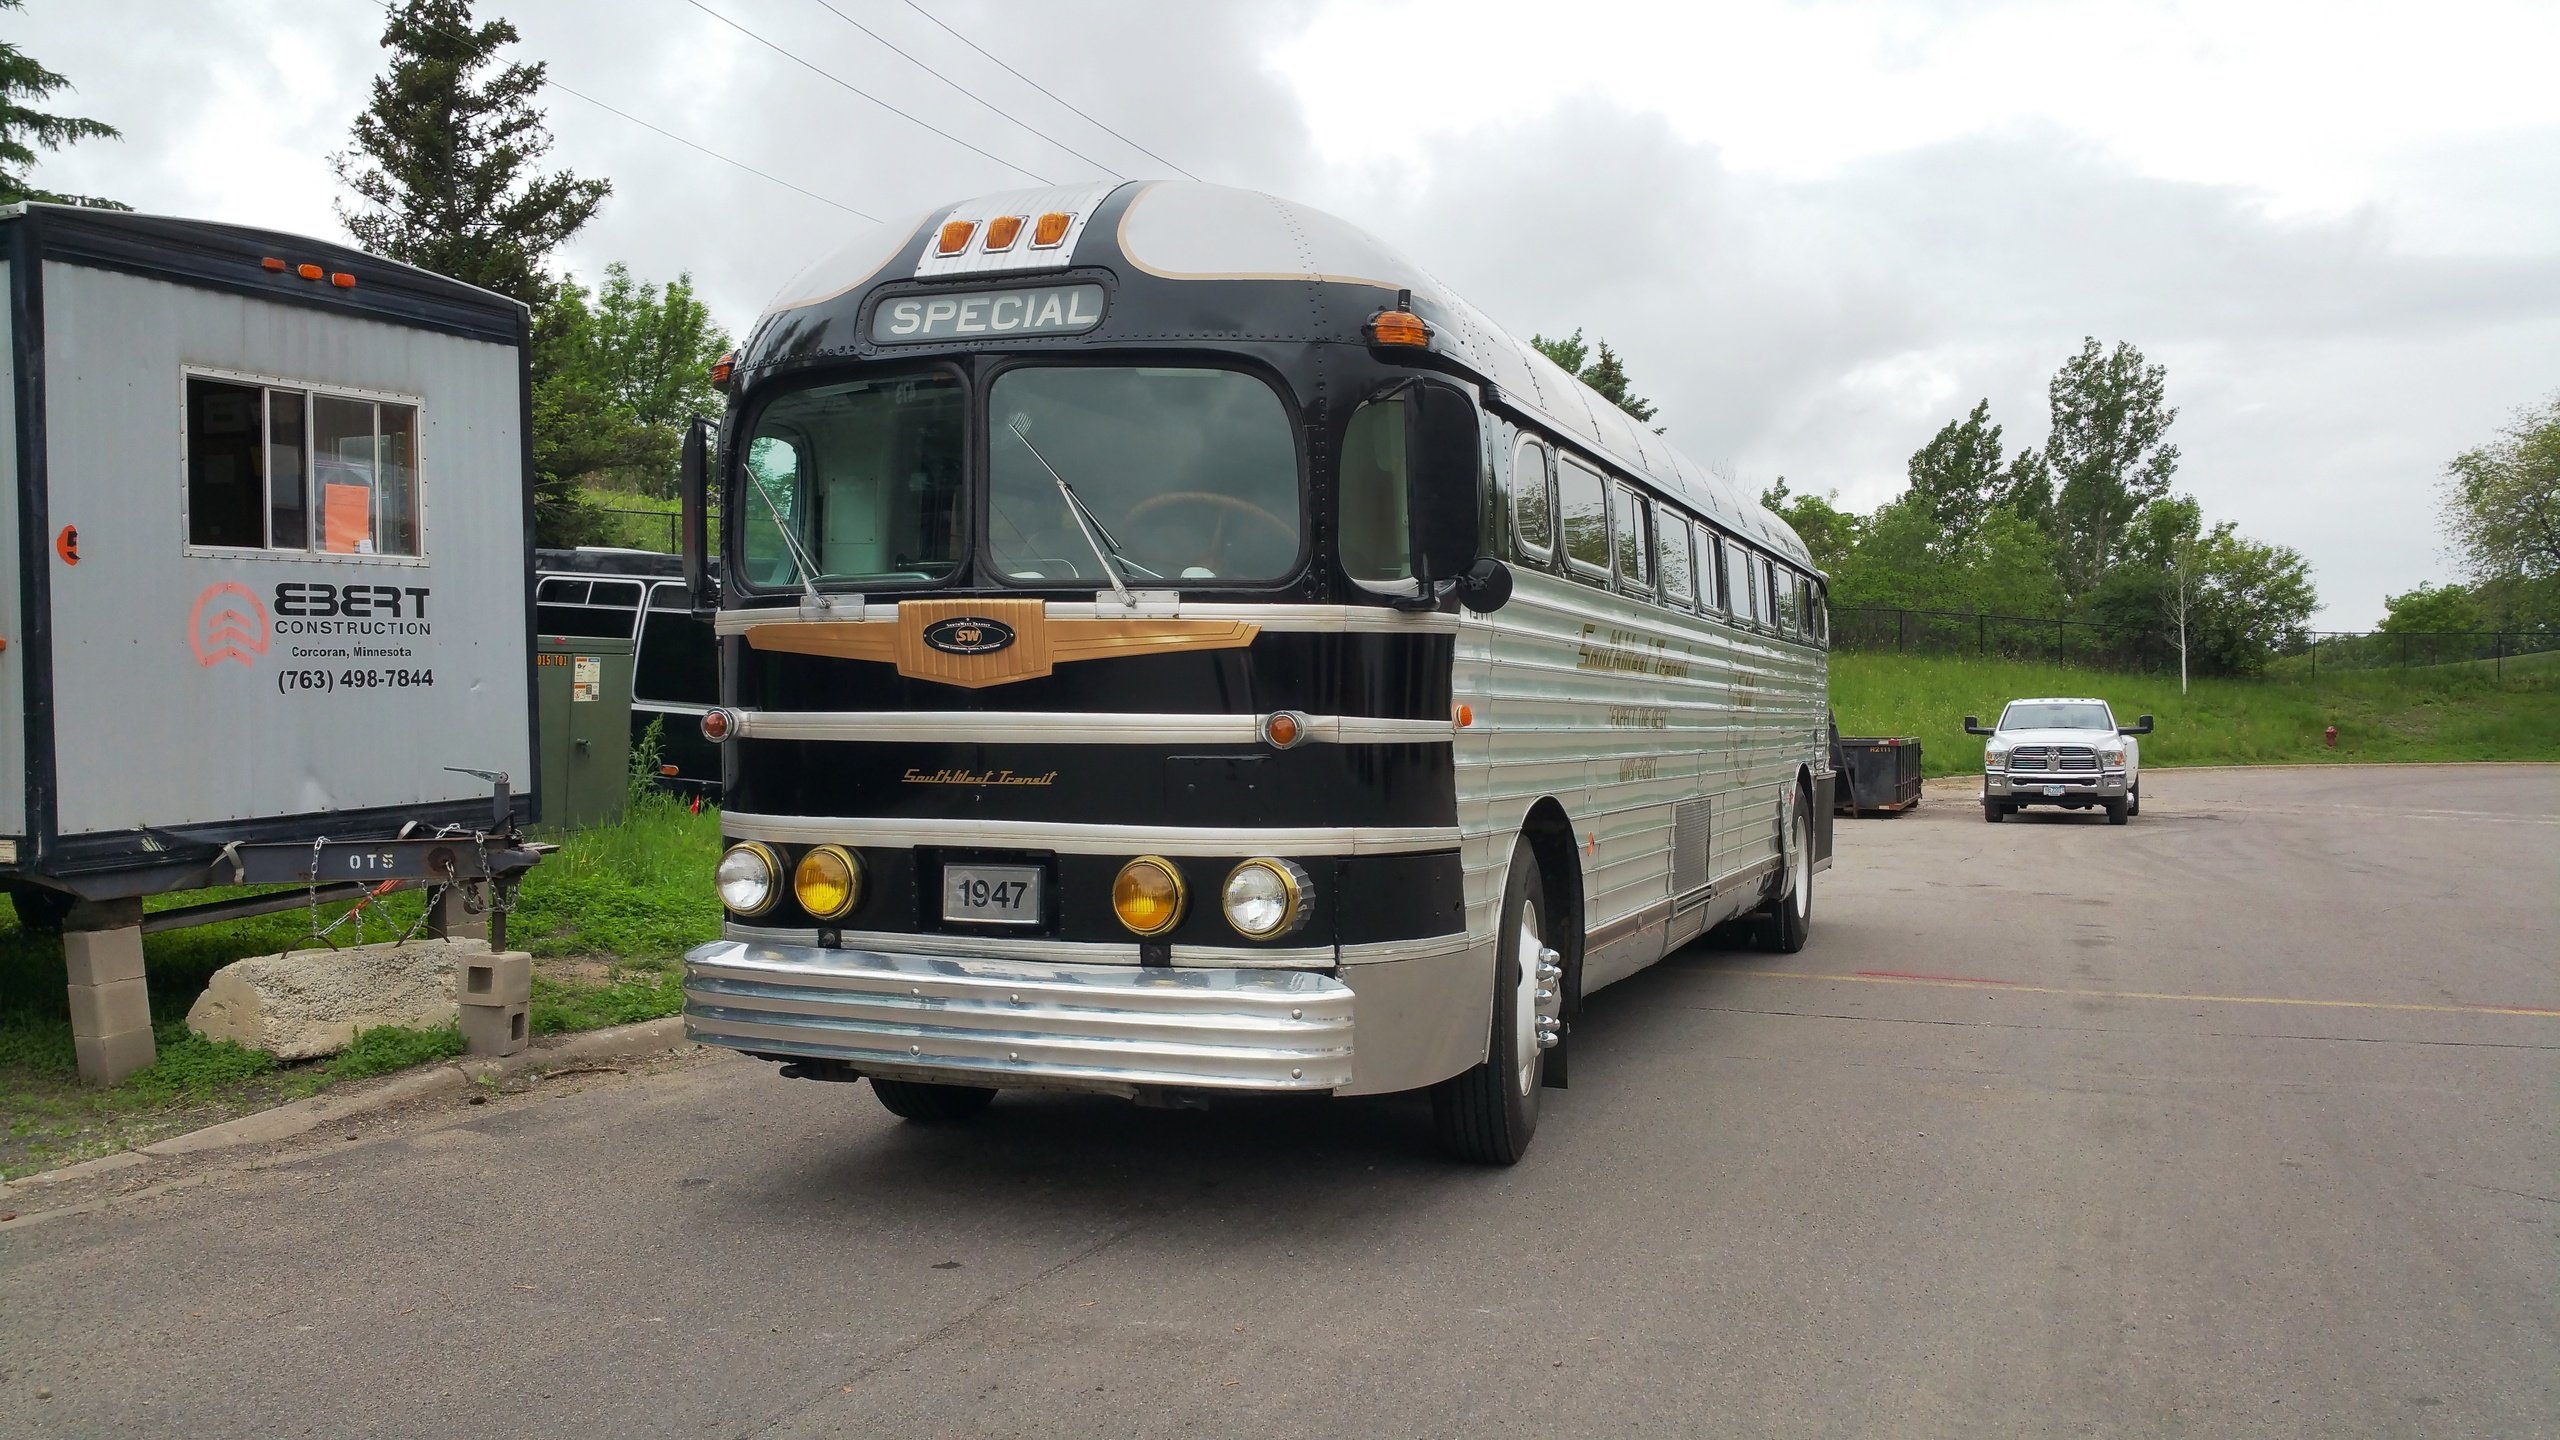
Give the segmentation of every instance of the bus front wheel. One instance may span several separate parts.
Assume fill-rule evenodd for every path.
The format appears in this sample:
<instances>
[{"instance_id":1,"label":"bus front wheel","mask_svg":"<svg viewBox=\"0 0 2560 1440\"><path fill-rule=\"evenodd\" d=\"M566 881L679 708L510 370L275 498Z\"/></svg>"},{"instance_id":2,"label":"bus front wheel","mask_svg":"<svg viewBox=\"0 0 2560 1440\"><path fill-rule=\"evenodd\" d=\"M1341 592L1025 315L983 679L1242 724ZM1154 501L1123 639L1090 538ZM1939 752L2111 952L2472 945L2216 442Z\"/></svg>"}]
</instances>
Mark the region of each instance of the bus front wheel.
<instances>
[{"instance_id":1,"label":"bus front wheel","mask_svg":"<svg viewBox=\"0 0 2560 1440\"><path fill-rule=\"evenodd\" d=\"M872 1091L883 1106L901 1119L919 1123L945 1123L968 1119L983 1111L996 1095L993 1088L950 1085L887 1079L871 1076Z\"/></svg>"},{"instance_id":2,"label":"bus front wheel","mask_svg":"<svg viewBox=\"0 0 2560 1440\"><path fill-rule=\"evenodd\" d=\"M1506 881L1498 930L1494 992L1488 1050L1484 1061L1432 1088L1434 1119L1443 1142L1459 1158L1480 1164L1511 1165L1526 1152L1538 1123L1545 1048L1561 1033L1563 974L1555 948L1545 939L1558 920L1547 915L1541 871L1528 845L1518 844Z\"/></svg>"}]
</instances>

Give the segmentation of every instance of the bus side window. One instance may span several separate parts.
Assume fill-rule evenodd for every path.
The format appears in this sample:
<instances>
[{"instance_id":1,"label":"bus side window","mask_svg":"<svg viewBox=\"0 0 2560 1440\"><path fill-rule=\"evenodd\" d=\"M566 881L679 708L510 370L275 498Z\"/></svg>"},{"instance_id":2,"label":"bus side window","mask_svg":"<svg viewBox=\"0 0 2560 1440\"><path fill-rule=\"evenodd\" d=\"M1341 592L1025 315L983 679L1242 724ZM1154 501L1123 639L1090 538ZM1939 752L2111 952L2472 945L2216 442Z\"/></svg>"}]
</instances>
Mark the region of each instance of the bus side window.
<instances>
[{"instance_id":1,"label":"bus side window","mask_svg":"<svg viewBox=\"0 0 2560 1440\"><path fill-rule=\"evenodd\" d=\"M1618 579L1624 588L1637 592L1649 591L1650 541L1648 531L1649 501L1630 486L1613 485L1613 558Z\"/></svg>"},{"instance_id":2,"label":"bus side window","mask_svg":"<svg viewBox=\"0 0 2560 1440\"><path fill-rule=\"evenodd\" d=\"M1406 404L1400 397L1366 402L1351 417L1341 448L1339 552L1346 575L1361 587L1391 594L1414 594L1407 513Z\"/></svg>"},{"instance_id":3,"label":"bus side window","mask_svg":"<svg viewBox=\"0 0 2560 1440\"><path fill-rule=\"evenodd\" d=\"M1554 506L1549 481L1547 448L1533 439L1524 437L1516 449L1511 475L1511 500L1516 548L1524 557L1540 560L1552 560L1554 543Z\"/></svg>"},{"instance_id":4,"label":"bus side window","mask_svg":"<svg viewBox=\"0 0 2560 1440\"><path fill-rule=\"evenodd\" d=\"M1735 592L1733 571L1738 559L1729 542L1720 532L1702 532L1703 549L1707 552L1705 573L1702 577L1702 593L1706 601L1706 608L1733 616Z\"/></svg>"},{"instance_id":5,"label":"bus side window","mask_svg":"<svg viewBox=\"0 0 2560 1440\"><path fill-rule=\"evenodd\" d=\"M1790 636L1798 635L1798 580L1790 569L1772 563L1774 613L1777 627L1780 633Z\"/></svg>"},{"instance_id":6,"label":"bus side window","mask_svg":"<svg viewBox=\"0 0 2560 1440\"><path fill-rule=\"evenodd\" d=\"M1675 608L1686 609L1692 603L1695 591L1692 581L1690 525L1686 518L1663 506L1656 511L1656 569L1664 601Z\"/></svg>"},{"instance_id":7,"label":"bus side window","mask_svg":"<svg viewBox=\"0 0 2560 1440\"><path fill-rule=\"evenodd\" d=\"M642 631L634 681L635 698L655 702L709 706L718 704L718 652L711 624L692 615L685 589L681 584L660 584L653 588Z\"/></svg>"},{"instance_id":8,"label":"bus side window","mask_svg":"<svg viewBox=\"0 0 2560 1440\"><path fill-rule=\"evenodd\" d=\"M1599 474L1570 456L1558 456L1557 473L1558 513L1568 562L1574 571L1598 577L1607 576L1610 548L1605 484Z\"/></svg>"}]
</instances>

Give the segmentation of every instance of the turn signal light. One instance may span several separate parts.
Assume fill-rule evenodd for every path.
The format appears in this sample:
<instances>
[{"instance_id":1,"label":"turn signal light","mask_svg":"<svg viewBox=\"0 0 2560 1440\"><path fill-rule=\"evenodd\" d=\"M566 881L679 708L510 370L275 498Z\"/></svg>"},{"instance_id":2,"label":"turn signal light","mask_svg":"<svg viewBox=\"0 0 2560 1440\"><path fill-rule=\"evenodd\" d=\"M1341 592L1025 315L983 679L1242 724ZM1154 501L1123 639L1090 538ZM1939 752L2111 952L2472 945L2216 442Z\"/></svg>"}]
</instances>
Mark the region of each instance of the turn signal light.
<instances>
[{"instance_id":1,"label":"turn signal light","mask_svg":"<svg viewBox=\"0 0 2560 1440\"><path fill-rule=\"evenodd\" d=\"M1305 726L1301 717L1291 712L1276 712L1265 718L1261 727L1261 738L1276 749L1290 749L1303 738Z\"/></svg>"},{"instance_id":2,"label":"turn signal light","mask_svg":"<svg viewBox=\"0 0 2560 1440\"><path fill-rule=\"evenodd\" d=\"M1002 252L1010 249L1016 243L1026 222L1022 216L1003 216L991 220L988 225L984 249L989 252Z\"/></svg>"},{"instance_id":3,"label":"turn signal light","mask_svg":"<svg viewBox=\"0 0 2560 1440\"><path fill-rule=\"evenodd\" d=\"M947 222L940 228L937 245L938 254L945 257L955 256L965 252L976 229L976 221L954 220Z\"/></svg>"},{"instance_id":4,"label":"turn signal light","mask_svg":"<svg viewBox=\"0 0 2560 1440\"><path fill-rule=\"evenodd\" d=\"M1181 873L1168 860L1146 855L1124 864L1115 880L1112 893L1114 912L1125 927L1142 938L1160 935L1172 929L1182 918L1188 895Z\"/></svg>"},{"instance_id":5,"label":"turn signal light","mask_svg":"<svg viewBox=\"0 0 2560 1440\"><path fill-rule=\"evenodd\" d=\"M724 708L712 708L705 712L700 722L701 732L705 738L716 743L723 741L730 736L735 728L734 715Z\"/></svg>"},{"instance_id":6,"label":"turn signal light","mask_svg":"<svg viewBox=\"0 0 2560 1440\"><path fill-rule=\"evenodd\" d=\"M821 845L806 852L795 869L793 885L795 899L812 918L823 921L836 920L859 906L862 890L862 873L859 861L841 846Z\"/></svg>"},{"instance_id":7,"label":"turn signal light","mask_svg":"<svg viewBox=\"0 0 2560 1440\"><path fill-rule=\"evenodd\" d=\"M1372 344L1417 347L1427 345L1431 336L1430 326L1418 316L1408 311L1391 309L1380 311L1368 324Z\"/></svg>"},{"instance_id":8,"label":"turn signal light","mask_svg":"<svg viewBox=\"0 0 2560 1440\"><path fill-rule=\"evenodd\" d=\"M715 388L726 389L731 381L737 358L737 351L733 349L723 353L713 364L710 370L710 381Z\"/></svg>"},{"instance_id":9,"label":"turn signal light","mask_svg":"<svg viewBox=\"0 0 2560 1440\"><path fill-rule=\"evenodd\" d=\"M1034 225L1032 244L1034 248L1054 248L1063 242L1072 223L1072 216L1062 212L1049 212L1040 215Z\"/></svg>"}]
</instances>

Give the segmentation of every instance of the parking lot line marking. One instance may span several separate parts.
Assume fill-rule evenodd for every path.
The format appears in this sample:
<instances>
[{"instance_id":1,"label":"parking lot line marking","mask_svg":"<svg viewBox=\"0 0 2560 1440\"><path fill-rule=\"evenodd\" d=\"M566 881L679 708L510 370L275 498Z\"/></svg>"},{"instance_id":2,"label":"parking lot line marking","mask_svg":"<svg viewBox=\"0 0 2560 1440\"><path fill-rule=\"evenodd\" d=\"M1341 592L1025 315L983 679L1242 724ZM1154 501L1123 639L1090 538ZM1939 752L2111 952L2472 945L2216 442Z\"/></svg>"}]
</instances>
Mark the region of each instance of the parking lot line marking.
<instances>
[{"instance_id":1,"label":"parking lot line marking","mask_svg":"<svg viewBox=\"0 0 2560 1440\"><path fill-rule=\"evenodd\" d=\"M1906 975L1883 972L1834 973L1732 970L1721 973L1760 978L1913 985L1944 988L1991 988L2007 993L2042 994L2086 998L2367 1010L2401 1012L2560 1018L2560 1009L2514 1005L2465 1005L2129 991L2039 986L2006 981Z\"/></svg>"},{"instance_id":2,"label":"parking lot line marking","mask_svg":"<svg viewBox=\"0 0 2560 1440\"><path fill-rule=\"evenodd\" d=\"M2020 982L1980 977L1968 977L1892 971L1867 970L1855 972L1856 978L1918 981L1965 985L2015 986Z\"/></svg>"}]
</instances>

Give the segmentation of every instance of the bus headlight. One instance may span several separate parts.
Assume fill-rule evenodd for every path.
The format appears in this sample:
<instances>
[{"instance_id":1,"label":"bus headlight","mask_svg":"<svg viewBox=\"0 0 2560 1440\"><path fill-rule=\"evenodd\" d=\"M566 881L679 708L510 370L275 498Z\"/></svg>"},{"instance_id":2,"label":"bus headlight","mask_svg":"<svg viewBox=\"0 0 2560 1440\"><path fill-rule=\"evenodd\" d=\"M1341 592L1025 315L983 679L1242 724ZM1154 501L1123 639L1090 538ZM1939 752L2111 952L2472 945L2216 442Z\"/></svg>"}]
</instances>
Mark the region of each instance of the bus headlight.
<instances>
[{"instance_id":1,"label":"bus headlight","mask_svg":"<svg viewBox=\"0 0 2560 1440\"><path fill-rule=\"evenodd\" d=\"M723 904L731 913L741 917L757 916L770 909L776 897L780 867L772 851L761 843L749 841L733 845L721 858L715 870L715 887Z\"/></svg>"},{"instance_id":2,"label":"bus headlight","mask_svg":"<svg viewBox=\"0 0 2560 1440\"><path fill-rule=\"evenodd\" d=\"M1154 937L1168 932L1181 920L1187 901L1187 890L1180 872L1171 862L1154 856L1135 858L1123 866L1113 884L1112 899L1115 913L1124 926L1139 937Z\"/></svg>"},{"instance_id":3,"label":"bus headlight","mask_svg":"<svg viewBox=\"0 0 2560 1440\"><path fill-rule=\"evenodd\" d=\"M1231 927L1248 939L1265 940L1291 933L1304 924L1309 877L1303 869L1287 859L1257 858L1240 863L1226 879L1221 892L1222 909Z\"/></svg>"},{"instance_id":4,"label":"bus headlight","mask_svg":"<svg viewBox=\"0 0 2560 1440\"><path fill-rule=\"evenodd\" d=\"M822 921L836 920L858 906L862 895L862 869L858 859L840 846L822 845L807 851L795 869L793 885L795 900L812 918Z\"/></svg>"}]
</instances>

